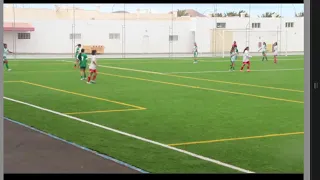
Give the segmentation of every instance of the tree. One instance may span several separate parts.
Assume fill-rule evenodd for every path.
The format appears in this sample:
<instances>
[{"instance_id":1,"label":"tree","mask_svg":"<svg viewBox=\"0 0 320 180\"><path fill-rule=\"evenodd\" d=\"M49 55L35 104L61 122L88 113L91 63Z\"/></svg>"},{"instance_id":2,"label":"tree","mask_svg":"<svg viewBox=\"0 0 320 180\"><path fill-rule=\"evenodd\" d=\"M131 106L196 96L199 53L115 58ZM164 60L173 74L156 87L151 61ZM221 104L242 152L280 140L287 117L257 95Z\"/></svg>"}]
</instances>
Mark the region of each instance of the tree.
<instances>
[{"instance_id":1,"label":"tree","mask_svg":"<svg viewBox=\"0 0 320 180\"><path fill-rule=\"evenodd\" d=\"M246 11L242 10L240 10L238 14L239 17L242 13L245 13L245 17L249 17L249 15Z\"/></svg>"},{"instance_id":2,"label":"tree","mask_svg":"<svg viewBox=\"0 0 320 180\"><path fill-rule=\"evenodd\" d=\"M267 12L258 17L268 18L272 17L275 13L277 18L278 18L282 17L274 12Z\"/></svg>"},{"instance_id":3,"label":"tree","mask_svg":"<svg viewBox=\"0 0 320 180\"><path fill-rule=\"evenodd\" d=\"M233 11L234 12L228 12L223 15L226 17L230 17L239 16L239 14L238 13Z\"/></svg>"},{"instance_id":4,"label":"tree","mask_svg":"<svg viewBox=\"0 0 320 180\"><path fill-rule=\"evenodd\" d=\"M301 13L297 13L296 12L295 17L304 17L304 12L299 12Z\"/></svg>"},{"instance_id":5,"label":"tree","mask_svg":"<svg viewBox=\"0 0 320 180\"><path fill-rule=\"evenodd\" d=\"M211 14L211 17L223 17L225 16L221 13L215 13Z\"/></svg>"},{"instance_id":6,"label":"tree","mask_svg":"<svg viewBox=\"0 0 320 180\"><path fill-rule=\"evenodd\" d=\"M188 16L188 12L187 14L186 10L177 10L177 16L179 17L184 16Z\"/></svg>"}]
</instances>

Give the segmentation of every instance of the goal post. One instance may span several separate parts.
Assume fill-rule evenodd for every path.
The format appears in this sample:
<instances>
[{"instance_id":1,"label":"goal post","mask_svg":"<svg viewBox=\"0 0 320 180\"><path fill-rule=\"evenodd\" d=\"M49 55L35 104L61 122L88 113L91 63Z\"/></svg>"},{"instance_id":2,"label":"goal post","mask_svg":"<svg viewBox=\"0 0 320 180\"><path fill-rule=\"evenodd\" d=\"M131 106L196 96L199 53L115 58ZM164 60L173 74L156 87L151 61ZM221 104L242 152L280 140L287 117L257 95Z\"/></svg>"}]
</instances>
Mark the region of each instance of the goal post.
<instances>
[{"instance_id":1,"label":"goal post","mask_svg":"<svg viewBox=\"0 0 320 180\"><path fill-rule=\"evenodd\" d=\"M250 49L251 54L259 54L259 49L264 41L267 45L267 53L272 53L272 46L276 41L278 44L278 50L280 55L287 55L287 31L273 30L248 29L214 29L212 37L213 35L212 43L213 45L212 52L218 55L223 57L228 56L232 46L233 42L236 41L238 48L240 54L248 45Z\"/></svg>"}]
</instances>

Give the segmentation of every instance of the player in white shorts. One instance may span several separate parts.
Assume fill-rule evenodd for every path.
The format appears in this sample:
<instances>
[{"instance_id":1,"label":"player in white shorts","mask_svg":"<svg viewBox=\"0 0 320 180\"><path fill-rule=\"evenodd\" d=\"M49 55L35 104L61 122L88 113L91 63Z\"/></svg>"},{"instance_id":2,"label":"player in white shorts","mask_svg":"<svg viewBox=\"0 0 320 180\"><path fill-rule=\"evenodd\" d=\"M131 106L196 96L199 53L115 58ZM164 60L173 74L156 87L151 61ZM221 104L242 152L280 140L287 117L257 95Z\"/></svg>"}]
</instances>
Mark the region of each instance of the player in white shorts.
<instances>
[{"instance_id":1,"label":"player in white shorts","mask_svg":"<svg viewBox=\"0 0 320 180\"><path fill-rule=\"evenodd\" d=\"M274 63L277 64L278 48L278 45L276 41L273 46L273 51L274 59Z\"/></svg>"},{"instance_id":2,"label":"player in white shorts","mask_svg":"<svg viewBox=\"0 0 320 180\"><path fill-rule=\"evenodd\" d=\"M250 56L249 51L249 47L246 47L243 52L243 66L242 64L241 69L240 71L242 72L244 68L245 65L247 65L247 72L250 72L250 58L253 56Z\"/></svg>"},{"instance_id":3,"label":"player in white shorts","mask_svg":"<svg viewBox=\"0 0 320 180\"><path fill-rule=\"evenodd\" d=\"M89 74L87 83L90 84L95 83L95 80L97 76L97 63L96 54L96 50L92 50L92 54L91 61L89 67Z\"/></svg>"}]
</instances>

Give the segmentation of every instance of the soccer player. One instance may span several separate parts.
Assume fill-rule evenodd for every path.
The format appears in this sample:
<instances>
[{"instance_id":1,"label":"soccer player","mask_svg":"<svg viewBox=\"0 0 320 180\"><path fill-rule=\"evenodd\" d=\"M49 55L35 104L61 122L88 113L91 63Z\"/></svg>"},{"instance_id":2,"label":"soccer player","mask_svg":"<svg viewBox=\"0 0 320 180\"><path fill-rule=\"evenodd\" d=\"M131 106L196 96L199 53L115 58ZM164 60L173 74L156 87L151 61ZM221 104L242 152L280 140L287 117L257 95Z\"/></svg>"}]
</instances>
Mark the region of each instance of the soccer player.
<instances>
[{"instance_id":1,"label":"soccer player","mask_svg":"<svg viewBox=\"0 0 320 180\"><path fill-rule=\"evenodd\" d=\"M232 47L237 47L237 45L236 41L234 41Z\"/></svg>"},{"instance_id":2,"label":"soccer player","mask_svg":"<svg viewBox=\"0 0 320 180\"><path fill-rule=\"evenodd\" d=\"M12 53L9 49L8 51L7 44L4 44L3 57L3 64L5 64L7 71L11 71L11 70L8 65L8 61L7 56L8 53Z\"/></svg>"},{"instance_id":3,"label":"soccer player","mask_svg":"<svg viewBox=\"0 0 320 180\"><path fill-rule=\"evenodd\" d=\"M89 66L89 74L87 83L89 84L94 83L95 83L95 81L97 74L97 63L96 54L96 50L92 50L92 53L91 62ZM92 76L92 80L91 78Z\"/></svg>"},{"instance_id":4,"label":"soccer player","mask_svg":"<svg viewBox=\"0 0 320 180\"><path fill-rule=\"evenodd\" d=\"M231 58L230 56L231 63L230 68L229 72L230 71L234 71L235 69L235 62L237 58L238 51L236 46L232 46L230 53Z\"/></svg>"},{"instance_id":5,"label":"soccer player","mask_svg":"<svg viewBox=\"0 0 320 180\"><path fill-rule=\"evenodd\" d=\"M193 56L194 54L194 63L198 63L197 56L198 58L198 47L196 43L194 43Z\"/></svg>"},{"instance_id":6,"label":"soccer player","mask_svg":"<svg viewBox=\"0 0 320 180\"><path fill-rule=\"evenodd\" d=\"M87 55L84 51L86 50L82 49L81 48L81 52L78 57L79 61L80 70L81 80L85 80L86 76L86 72L87 60Z\"/></svg>"},{"instance_id":7,"label":"soccer player","mask_svg":"<svg viewBox=\"0 0 320 180\"><path fill-rule=\"evenodd\" d=\"M250 58L253 56L250 56L249 51L249 47L247 47L244 49L243 56L243 66L242 64L241 69L240 71L242 72L244 68L245 65L247 65L247 72L250 72Z\"/></svg>"},{"instance_id":8,"label":"soccer player","mask_svg":"<svg viewBox=\"0 0 320 180\"><path fill-rule=\"evenodd\" d=\"M79 44L75 47L77 47L76 50L75 54L75 58L76 60L75 61L74 68L77 68L78 64L79 66L79 61L78 57L81 51L81 44Z\"/></svg>"},{"instance_id":9,"label":"soccer player","mask_svg":"<svg viewBox=\"0 0 320 180\"><path fill-rule=\"evenodd\" d=\"M262 47L260 47L259 51L262 51L262 55L263 55L262 61L264 61L265 58L268 62L268 60L266 54L266 44L264 41Z\"/></svg>"},{"instance_id":10,"label":"soccer player","mask_svg":"<svg viewBox=\"0 0 320 180\"><path fill-rule=\"evenodd\" d=\"M278 45L276 41L273 46L274 62L276 65L277 63L278 49Z\"/></svg>"}]
</instances>

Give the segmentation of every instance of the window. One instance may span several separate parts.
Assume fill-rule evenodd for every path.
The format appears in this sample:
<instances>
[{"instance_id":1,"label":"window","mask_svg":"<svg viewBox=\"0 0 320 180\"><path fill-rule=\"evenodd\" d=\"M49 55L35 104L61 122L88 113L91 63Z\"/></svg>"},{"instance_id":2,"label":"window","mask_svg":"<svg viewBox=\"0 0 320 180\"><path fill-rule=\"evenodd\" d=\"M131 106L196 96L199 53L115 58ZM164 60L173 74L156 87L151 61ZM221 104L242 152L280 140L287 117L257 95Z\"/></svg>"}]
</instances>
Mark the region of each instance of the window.
<instances>
[{"instance_id":1,"label":"window","mask_svg":"<svg viewBox=\"0 0 320 180\"><path fill-rule=\"evenodd\" d=\"M261 24L259 23L252 23L252 28L261 28Z\"/></svg>"},{"instance_id":2,"label":"window","mask_svg":"<svg viewBox=\"0 0 320 180\"><path fill-rule=\"evenodd\" d=\"M120 39L120 33L109 33L109 39Z\"/></svg>"},{"instance_id":3,"label":"window","mask_svg":"<svg viewBox=\"0 0 320 180\"><path fill-rule=\"evenodd\" d=\"M31 37L30 33L18 33L18 39L31 39Z\"/></svg>"},{"instance_id":4,"label":"window","mask_svg":"<svg viewBox=\"0 0 320 180\"><path fill-rule=\"evenodd\" d=\"M285 25L286 28L293 28L294 27L294 23L292 22L286 22Z\"/></svg>"},{"instance_id":5,"label":"window","mask_svg":"<svg viewBox=\"0 0 320 180\"><path fill-rule=\"evenodd\" d=\"M169 41L178 41L178 35L169 35Z\"/></svg>"},{"instance_id":6,"label":"window","mask_svg":"<svg viewBox=\"0 0 320 180\"><path fill-rule=\"evenodd\" d=\"M81 39L81 34L79 33L71 33L70 35L70 39Z\"/></svg>"},{"instance_id":7,"label":"window","mask_svg":"<svg viewBox=\"0 0 320 180\"><path fill-rule=\"evenodd\" d=\"M226 28L226 23L218 23L216 24L217 28Z\"/></svg>"}]
</instances>

